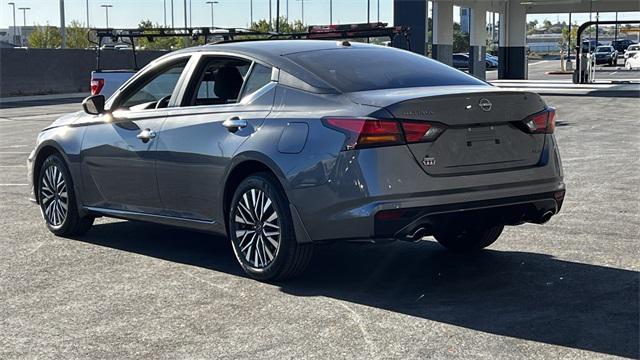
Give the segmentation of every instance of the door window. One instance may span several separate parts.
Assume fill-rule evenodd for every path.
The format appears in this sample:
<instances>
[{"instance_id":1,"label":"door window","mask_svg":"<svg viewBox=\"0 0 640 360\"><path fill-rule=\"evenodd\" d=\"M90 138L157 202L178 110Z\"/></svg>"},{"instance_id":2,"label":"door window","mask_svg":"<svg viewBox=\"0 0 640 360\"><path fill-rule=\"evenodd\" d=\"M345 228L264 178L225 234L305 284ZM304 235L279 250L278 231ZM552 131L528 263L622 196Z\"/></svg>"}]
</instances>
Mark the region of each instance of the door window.
<instances>
[{"instance_id":1,"label":"door window","mask_svg":"<svg viewBox=\"0 0 640 360\"><path fill-rule=\"evenodd\" d=\"M194 106L207 105L228 104L237 102L248 71L252 62L246 60L240 59L216 57L210 57L203 60L189 86L189 90L183 100L182 106Z\"/></svg>"},{"instance_id":2,"label":"door window","mask_svg":"<svg viewBox=\"0 0 640 360\"><path fill-rule=\"evenodd\" d=\"M186 66L188 59L186 58L170 64L158 71L150 75L137 80L124 90L123 96L119 101L118 109L142 110L149 109L163 108L167 107L171 96L182 73Z\"/></svg>"},{"instance_id":3,"label":"door window","mask_svg":"<svg viewBox=\"0 0 640 360\"><path fill-rule=\"evenodd\" d=\"M246 81L245 87L243 93L243 98L252 94L264 86L271 82L272 68L254 62L254 65Z\"/></svg>"}]
</instances>

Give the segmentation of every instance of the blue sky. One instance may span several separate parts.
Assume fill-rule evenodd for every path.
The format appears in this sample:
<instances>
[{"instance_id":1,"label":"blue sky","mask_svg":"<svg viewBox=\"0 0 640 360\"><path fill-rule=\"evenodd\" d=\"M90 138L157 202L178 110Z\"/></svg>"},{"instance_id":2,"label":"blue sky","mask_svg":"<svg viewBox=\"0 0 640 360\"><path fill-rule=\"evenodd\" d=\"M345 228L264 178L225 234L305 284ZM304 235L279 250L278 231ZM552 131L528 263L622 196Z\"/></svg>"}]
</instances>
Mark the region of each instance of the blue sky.
<instances>
[{"instance_id":1,"label":"blue sky","mask_svg":"<svg viewBox=\"0 0 640 360\"><path fill-rule=\"evenodd\" d=\"M113 7L109 11L109 24L113 27L135 27L139 21L147 19L162 24L164 20L163 11L163 0L89 0L89 22L92 27L105 27L105 11L99 5L112 3ZM216 0L220 3L215 5L215 26L228 27L234 26L243 27L249 23L250 15L249 8L250 0ZM13 0L17 7L31 7L27 12L27 25L46 24L59 25L59 0ZM333 0L333 13L334 23L343 23L366 22L366 14L367 0ZM325 24L329 22L329 0L304 0L306 24ZM194 27L210 25L210 9L205 0L186 0L191 3L192 13L192 23ZM86 0L65 0L65 13L67 24L74 19L86 23ZM0 0L0 27L5 28L12 24L12 12L7 0ZM253 0L254 12L254 19L268 18L269 0ZM392 23L392 0L380 0L381 21ZM174 0L174 15L176 26L184 26L184 0ZM301 19L301 0L289 0L289 18ZM567 14L545 14L543 15L529 15L529 20L536 19L540 22L546 18L554 22L558 19L568 21ZM377 0L371 0L371 19L377 20ZM640 12L620 14L619 19L639 18ZM589 19L588 14L576 14L572 19L580 23ZM603 13L600 20L614 20L615 13ZM23 22L22 11L16 11L16 22L20 26ZM281 12L284 16L287 0L281 0ZM165 0L169 9L172 0ZM274 5L274 18L276 0L272 0ZM168 25L170 25L170 16L168 16ZM457 21L458 14L454 12Z\"/></svg>"}]
</instances>

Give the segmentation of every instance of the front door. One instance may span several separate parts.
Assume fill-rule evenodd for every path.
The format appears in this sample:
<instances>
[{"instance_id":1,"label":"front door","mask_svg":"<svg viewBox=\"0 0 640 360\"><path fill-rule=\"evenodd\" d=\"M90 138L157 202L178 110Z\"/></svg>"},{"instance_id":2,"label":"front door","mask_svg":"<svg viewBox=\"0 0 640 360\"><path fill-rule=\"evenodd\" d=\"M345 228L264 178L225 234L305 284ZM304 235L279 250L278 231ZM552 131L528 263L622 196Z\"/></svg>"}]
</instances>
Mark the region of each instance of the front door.
<instances>
[{"instance_id":1,"label":"front door","mask_svg":"<svg viewBox=\"0 0 640 360\"><path fill-rule=\"evenodd\" d=\"M88 127L83 142L81 156L85 205L95 207L126 211L146 213L158 213L163 207L158 191L155 163L155 153L160 135L160 131L169 111L168 104L187 63L188 58L181 58L164 65L160 65L158 70L143 74L126 87L112 105L113 112L101 116L101 121Z\"/></svg>"},{"instance_id":2,"label":"front door","mask_svg":"<svg viewBox=\"0 0 640 360\"><path fill-rule=\"evenodd\" d=\"M272 109L276 84L271 82L271 67L246 60L230 58L203 57L184 96L180 107L173 108L161 129L162 136L158 144L158 160L157 164L158 186L167 215L198 220L221 222L222 217L217 211L222 200L219 196L225 170L238 147L257 130Z\"/></svg>"}]
</instances>

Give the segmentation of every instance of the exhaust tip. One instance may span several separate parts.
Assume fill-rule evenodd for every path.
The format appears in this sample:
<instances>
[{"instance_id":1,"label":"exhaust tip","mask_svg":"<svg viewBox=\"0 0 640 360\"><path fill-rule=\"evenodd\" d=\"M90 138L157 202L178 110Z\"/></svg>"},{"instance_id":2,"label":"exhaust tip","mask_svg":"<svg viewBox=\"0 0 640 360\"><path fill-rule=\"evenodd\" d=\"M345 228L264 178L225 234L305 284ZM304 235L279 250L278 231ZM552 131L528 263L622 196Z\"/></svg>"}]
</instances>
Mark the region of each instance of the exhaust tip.
<instances>
[{"instance_id":1,"label":"exhaust tip","mask_svg":"<svg viewBox=\"0 0 640 360\"><path fill-rule=\"evenodd\" d=\"M548 211L544 213L543 213L538 220L537 224L544 224L548 222L555 213L552 211Z\"/></svg>"}]
</instances>

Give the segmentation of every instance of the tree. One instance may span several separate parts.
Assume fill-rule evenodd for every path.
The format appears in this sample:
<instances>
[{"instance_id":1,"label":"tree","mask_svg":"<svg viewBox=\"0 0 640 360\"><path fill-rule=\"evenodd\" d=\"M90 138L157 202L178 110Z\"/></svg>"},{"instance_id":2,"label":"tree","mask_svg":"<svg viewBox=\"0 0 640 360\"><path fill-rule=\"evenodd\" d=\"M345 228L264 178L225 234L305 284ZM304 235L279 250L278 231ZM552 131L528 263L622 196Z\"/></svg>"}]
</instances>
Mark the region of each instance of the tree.
<instances>
[{"instance_id":1,"label":"tree","mask_svg":"<svg viewBox=\"0 0 640 360\"><path fill-rule=\"evenodd\" d=\"M538 24L538 21L534 19L533 21L529 21L527 24L527 34L533 34L535 31Z\"/></svg>"},{"instance_id":2,"label":"tree","mask_svg":"<svg viewBox=\"0 0 640 360\"><path fill-rule=\"evenodd\" d=\"M28 40L29 47L36 48L59 48L61 45L61 37L59 32L57 28L49 25L41 26L36 24L34 31L29 35Z\"/></svg>"},{"instance_id":3,"label":"tree","mask_svg":"<svg viewBox=\"0 0 640 360\"><path fill-rule=\"evenodd\" d=\"M558 43L560 50L560 55L561 71L566 71L564 57L565 53L570 56L572 50L567 47L571 39L575 39L577 36L577 27L572 25L570 28L564 27L562 29L562 35Z\"/></svg>"},{"instance_id":4,"label":"tree","mask_svg":"<svg viewBox=\"0 0 640 360\"><path fill-rule=\"evenodd\" d=\"M306 32L306 27L300 20L296 20L292 22L287 21L287 18L281 15L280 20L280 33L291 33ZM268 32L275 31L275 18L270 24L267 19L262 19L257 22L253 22L250 27L253 31Z\"/></svg>"},{"instance_id":5,"label":"tree","mask_svg":"<svg viewBox=\"0 0 640 360\"><path fill-rule=\"evenodd\" d=\"M88 29L81 22L74 20L66 27L67 43L67 48L73 48L84 49L90 47L91 44L88 38Z\"/></svg>"},{"instance_id":6,"label":"tree","mask_svg":"<svg viewBox=\"0 0 640 360\"><path fill-rule=\"evenodd\" d=\"M469 52L470 42L470 38L468 33L463 33L460 24L454 22L453 27L453 53L465 52Z\"/></svg>"},{"instance_id":7,"label":"tree","mask_svg":"<svg viewBox=\"0 0 640 360\"><path fill-rule=\"evenodd\" d=\"M156 37L154 38L138 38L138 46L143 49L148 50L171 50L181 48L183 44L178 37ZM149 20L144 20L139 23L138 27L141 29L150 29L159 28L162 26L158 23L154 24Z\"/></svg>"},{"instance_id":8,"label":"tree","mask_svg":"<svg viewBox=\"0 0 640 360\"><path fill-rule=\"evenodd\" d=\"M547 19L546 18L543 22L543 27L548 30L549 29L553 26L551 22Z\"/></svg>"}]
</instances>

